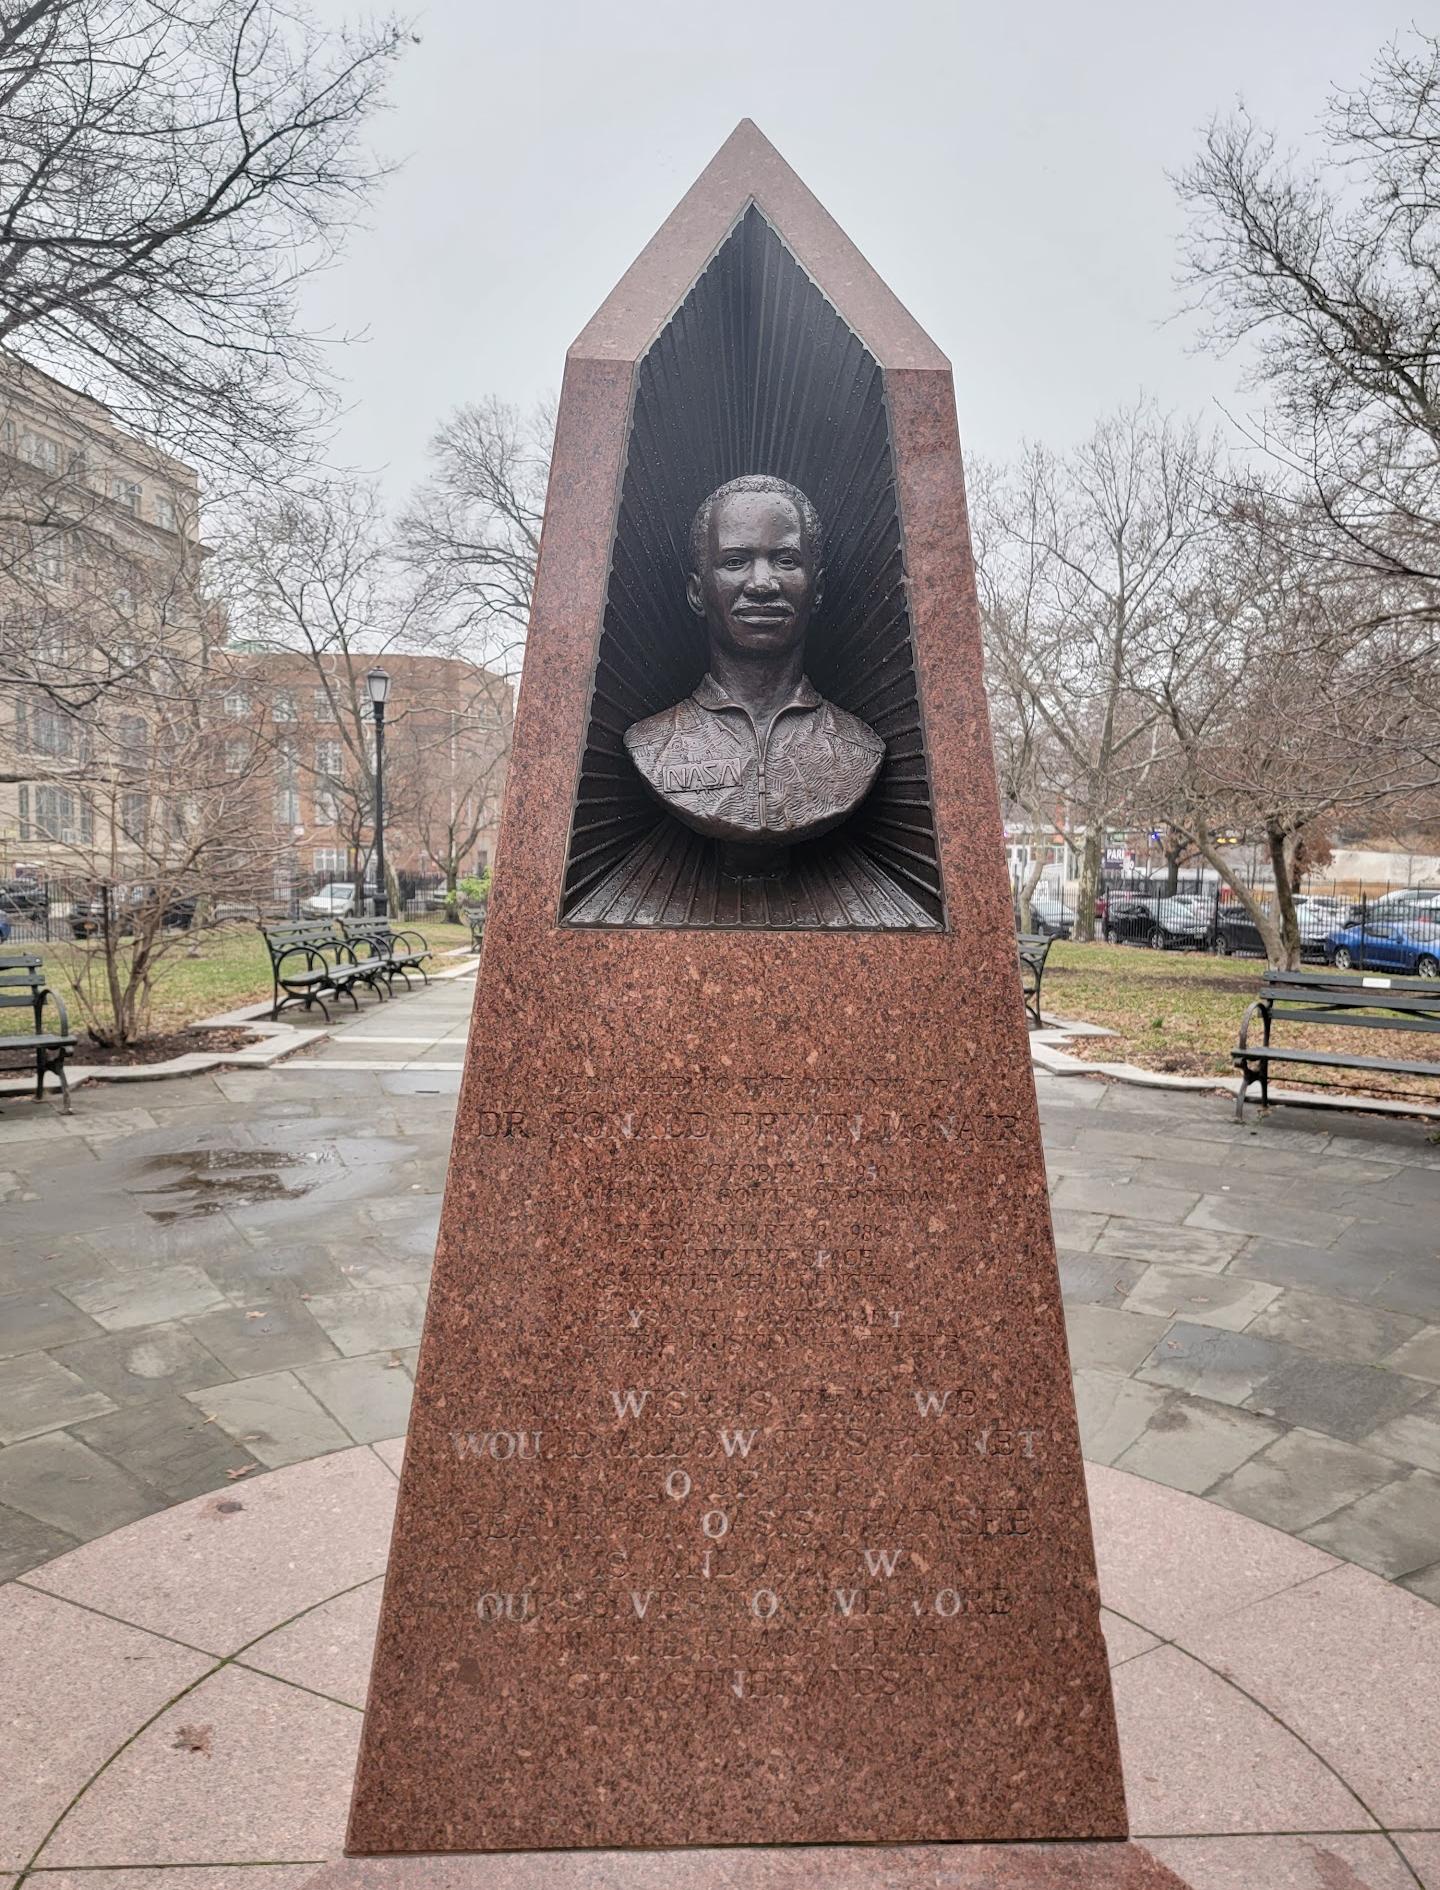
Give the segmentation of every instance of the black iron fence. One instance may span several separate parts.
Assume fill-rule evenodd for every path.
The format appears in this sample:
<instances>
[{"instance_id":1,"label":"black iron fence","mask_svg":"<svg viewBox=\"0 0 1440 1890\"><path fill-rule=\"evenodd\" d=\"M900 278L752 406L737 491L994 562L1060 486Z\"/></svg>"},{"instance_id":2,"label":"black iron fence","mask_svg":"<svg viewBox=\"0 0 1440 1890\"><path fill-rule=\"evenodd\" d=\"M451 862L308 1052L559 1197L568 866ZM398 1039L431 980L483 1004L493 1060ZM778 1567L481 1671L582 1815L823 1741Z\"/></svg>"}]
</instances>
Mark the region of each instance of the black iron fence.
<instances>
[{"instance_id":1,"label":"black iron fence","mask_svg":"<svg viewBox=\"0 0 1440 1890\"><path fill-rule=\"evenodd\" d=\"M137 913L150 911L160 893L151 885L90 879L0 875L0 949L93 939L108 930L113 937L133 932ZM275 918L372 916L376 909L375 889L321 879L257 889L252 896L215 898L177 888L164 891L163 923L169 928L192 929L227 922L250 922ZM413 921L446 917L447 895L444 880L402 875L399 882L400 902L390 916ZM457 913L467 902L457 898Z\"/></svg>"},{"instance_id":2,"label":"black iron fence","mask_svg":"<svg viewBox=\"0 0 1440 1890\"><path fill-rule=\"evenodd\" d=\"M1361 972L1440 977L1440 888L1365 885L1339 890L1321 881L1294 896L1302 962ZM1266 941L1254 915L1234 893L1210 880L1166 890L1164 882L1132 879L1105 884L1098 899L1094 938L1116 945L1266 959ZM1054 937L1079 938L1079 917L1073 894L1042 884L1029 900L1028 931ZM1278 928L1279 918L1273 893L1256 897L1261 913ZM1019 883L1014 886L1016 929L1027 930Z\"/></svg>"}]
</instances>

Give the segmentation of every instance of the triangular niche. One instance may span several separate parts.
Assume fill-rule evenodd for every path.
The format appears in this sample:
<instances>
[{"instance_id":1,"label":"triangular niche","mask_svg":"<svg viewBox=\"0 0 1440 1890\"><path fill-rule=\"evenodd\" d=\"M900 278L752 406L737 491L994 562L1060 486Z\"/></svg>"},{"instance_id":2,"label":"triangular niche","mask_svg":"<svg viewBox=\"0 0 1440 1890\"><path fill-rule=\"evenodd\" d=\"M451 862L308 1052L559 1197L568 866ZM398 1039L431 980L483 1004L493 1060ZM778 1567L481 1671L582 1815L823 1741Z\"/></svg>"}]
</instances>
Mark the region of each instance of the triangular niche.
<instances>
[{"instance_id":1,"label":"triangular niche","mask_svg":"<svg viewBox=\"0 0 1440 1890\"><path fill-rule=\"evenodd\" d=\"M918 695L883 374L876 361L752 202L639 363L623 484L582 762L572 817L562 909L564 923L583 926L933 930L945 924L923 719ZM622 743L629 725L688 696L706 670L705 629L684 604L684 544L694 509L718 485L746 473L778 474L810 495L825 527L826 592L807 644L807 671L820 691L883 735L887 754L875 788L843 826L794 850L789 870L779 880L739 881L722 874L719 845L688 830L648 794Z\"/></svg>"}]
</instances>

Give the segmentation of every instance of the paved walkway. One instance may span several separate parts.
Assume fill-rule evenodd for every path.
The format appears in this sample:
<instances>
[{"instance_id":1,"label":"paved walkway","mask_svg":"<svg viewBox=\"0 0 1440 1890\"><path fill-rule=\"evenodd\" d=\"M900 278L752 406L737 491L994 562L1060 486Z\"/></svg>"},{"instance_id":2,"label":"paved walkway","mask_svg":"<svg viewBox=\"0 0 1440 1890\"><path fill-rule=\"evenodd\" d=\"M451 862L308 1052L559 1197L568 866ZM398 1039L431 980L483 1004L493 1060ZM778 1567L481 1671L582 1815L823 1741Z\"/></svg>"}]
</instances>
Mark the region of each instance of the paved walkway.
<instances>
[{"instance_id":1,"label":"paved walkway","mask_svg":"<svg viewBox=\"0 0 1440 1890\"><path fill-rule=\"evenodd\" d=\"M74 1117L7 1098L0 1115L0 1580L169 1506L279 1467L404 1431L473 983L467 976L366 1011L316 1048L274 1068L79 1091ZM1440 1602L1440 1149L1423 1124L1280 1111L1235 1127L1224 1099L1041 1075L1039 1085L1086 1455L1273 1525Z\"/></svg>"},{"instance_id":2,"label":"paved walkway","mask_svg":"<svg viewBox=\"0 0 1440 1890\"><path fill-rule=\"evenodd\" d=\"M32 1890L302 1890L602 1890L940 1890L992 1883L980 1853L938 1849L569 1854L372 1862L337 1870L401 1449L392 1443L334 1453L152 1515L0 1589L0 1667L11 1699L0 1718L0 1879L33 1866ZM1100 1466L1091 1471L1091 1498L1134 1837L1197 1890L1440 1890L1440 1637L1431 1604L1311 1546L1197 1498ZM1009 1883L1079 1883L1026 1848Z\"/></svg>"}]
</instances>

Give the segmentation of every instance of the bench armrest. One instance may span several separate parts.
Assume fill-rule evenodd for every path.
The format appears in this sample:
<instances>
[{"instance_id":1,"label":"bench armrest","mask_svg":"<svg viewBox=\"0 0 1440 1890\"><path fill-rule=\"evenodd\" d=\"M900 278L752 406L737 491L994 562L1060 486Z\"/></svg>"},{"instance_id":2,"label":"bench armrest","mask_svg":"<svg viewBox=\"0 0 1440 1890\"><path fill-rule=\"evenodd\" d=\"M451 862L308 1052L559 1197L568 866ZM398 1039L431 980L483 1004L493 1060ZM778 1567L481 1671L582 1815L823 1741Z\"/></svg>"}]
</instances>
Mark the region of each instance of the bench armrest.
<instances>
[{"instance_id":1,"label":"bench armrest","mask_svg":"<svg viewBox=\"0 0 1440 1890\"><path fill-rule=\"evenodd\" d=\"M68 1037L71 1033L66 1007L63 1000L55 990L47 985L41 995L41 1008L48 1001L54 1005L59 1015L60 1027L60 1035Z\"/></svg>"},{"instance_id":2,"label":"bench armrest","mask_svg":"<svg viewBox=\"0 0 1440 1890\"><path fill-rule=\"evenodd\" d=\"M322 953L309 945L292 944L282 948L277 952L272 947L272 958L275 976L278 982L283 982L282 967L286 959L297 956L304 958L306 971L318 968L328 972L330 968Z\"/></svg>"},{"instance_id":3,"label":"bench armrest","mask_svg":"<svg viewBox=\"0 0 1440 1890\"><path fill-rule=\"evenodd\" d=\"M1242 1019L1237 1048L1240 1052L1248 1047L1248 1034L1252 1020L1257 1013L1268 1010L1268 1000L1262 997L1253 1001L1247 1008Z\"/></svg>"}]
</instances>

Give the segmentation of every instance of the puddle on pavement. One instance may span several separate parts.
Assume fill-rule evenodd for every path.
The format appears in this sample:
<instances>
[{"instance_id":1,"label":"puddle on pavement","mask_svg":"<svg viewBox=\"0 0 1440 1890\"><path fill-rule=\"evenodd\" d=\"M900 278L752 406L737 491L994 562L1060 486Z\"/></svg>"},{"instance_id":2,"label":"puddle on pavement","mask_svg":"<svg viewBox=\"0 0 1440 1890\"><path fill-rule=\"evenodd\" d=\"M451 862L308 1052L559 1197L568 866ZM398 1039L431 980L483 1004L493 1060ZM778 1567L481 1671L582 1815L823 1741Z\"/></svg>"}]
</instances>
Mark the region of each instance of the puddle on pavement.
<instances>
[{"instance_id":1,"label":"puddle on pavement","mask_svg":"<svg viewBox=\"0 0 1440 1890\"><path fill-rule=\"evenodd\" d=\"M140 1165L143 1173L170 1176L156 1186L133 1190L148 1201L162 1197L187 1197L169 1206L145 1206L149 1217L164 1226L183 1219L203 1218L220 1212L304 1196L327 1179L326 1166L334 1167L337 1157L329 1152L252 1149L191 1149L152 1156Z\"/></svg>"}]
</instances>

